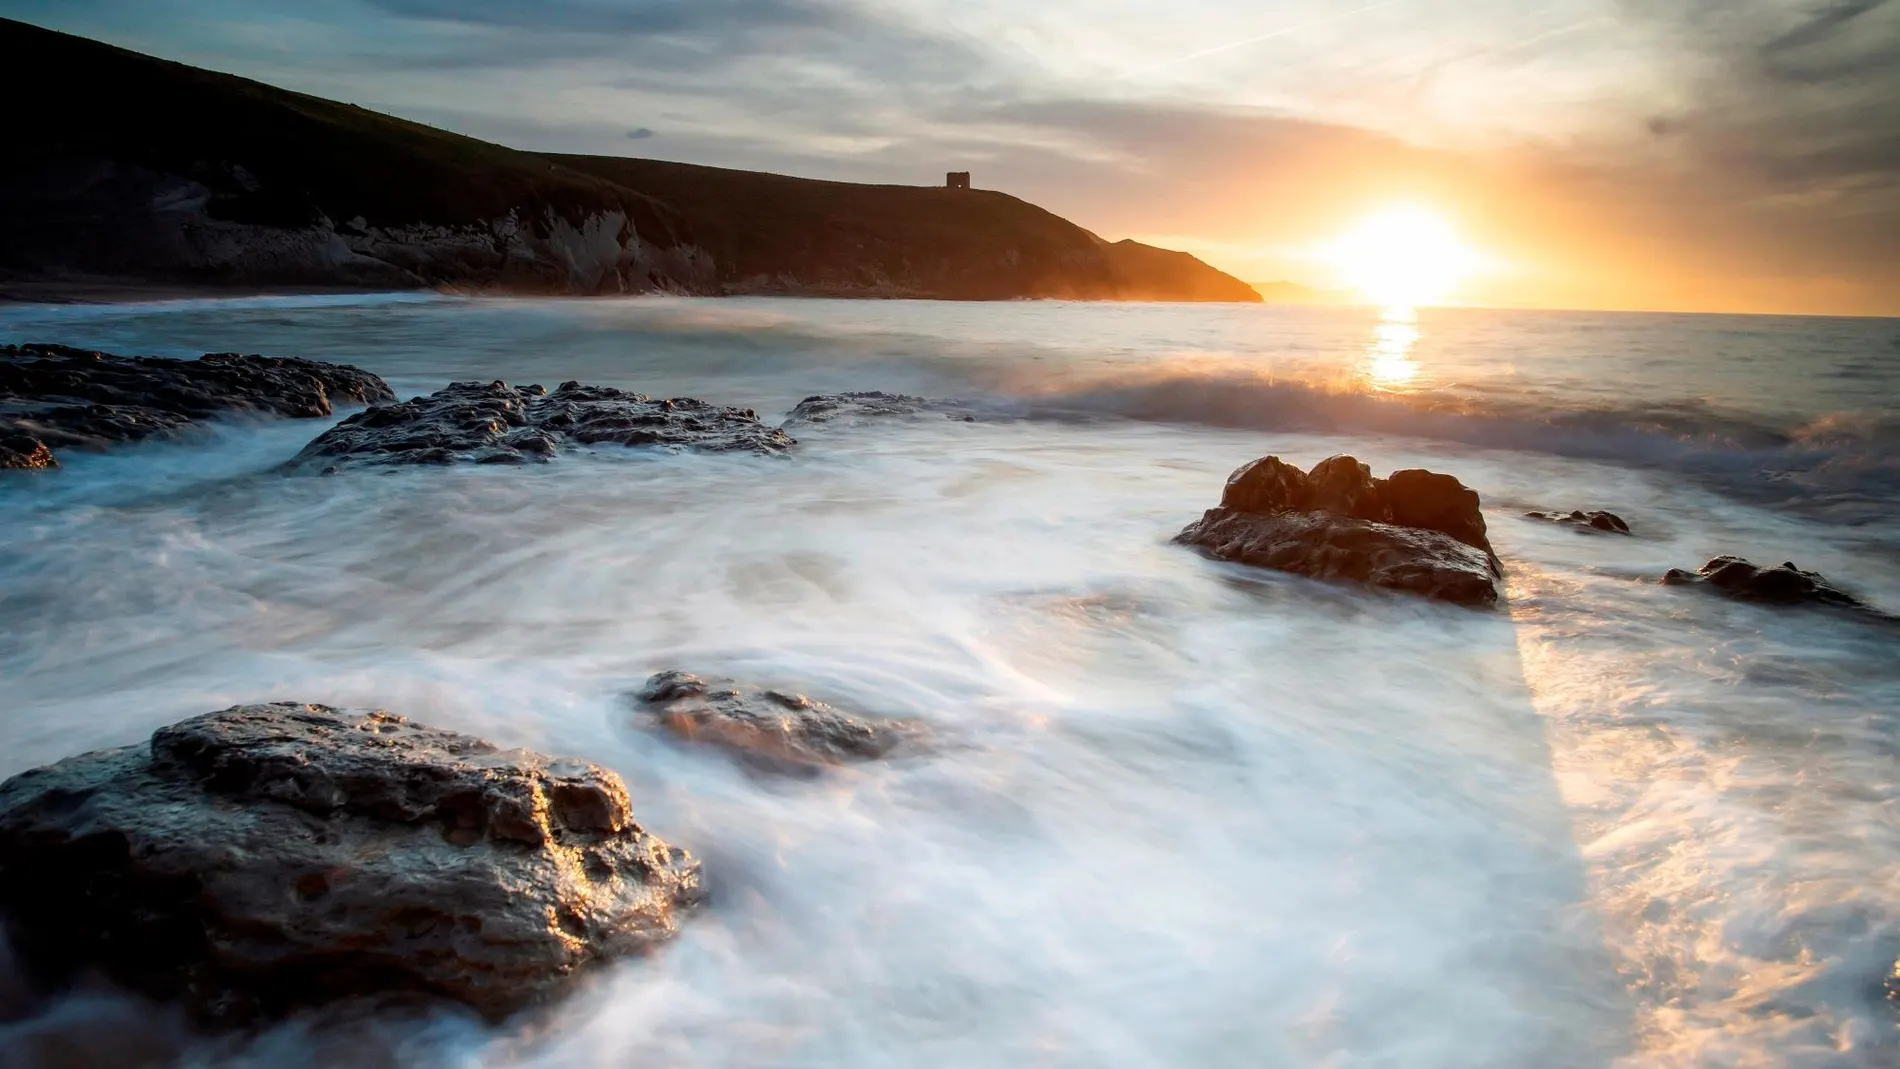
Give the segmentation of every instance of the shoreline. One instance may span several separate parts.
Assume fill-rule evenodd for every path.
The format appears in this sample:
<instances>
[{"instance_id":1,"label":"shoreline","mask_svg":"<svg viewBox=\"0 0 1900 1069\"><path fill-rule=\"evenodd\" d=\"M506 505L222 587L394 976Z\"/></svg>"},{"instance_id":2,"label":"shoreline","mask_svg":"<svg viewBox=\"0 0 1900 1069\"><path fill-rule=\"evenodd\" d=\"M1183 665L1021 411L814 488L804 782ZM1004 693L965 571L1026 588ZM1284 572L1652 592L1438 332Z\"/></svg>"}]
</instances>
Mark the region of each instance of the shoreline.
<instances>
[{"instance_id":1,"label":"shoreline","mask_svg":"<svg viewBox=\"0 0 1900 1069\"><path fill-rule=\"evenodd\" d=\"M35 280L0 280L0 305L109 305L191 300L343 295L389 293L418 293L439 292L425 289L397 290L351 286L286 286L206 285L113 279Z\"/></svg>"}]
</instances>

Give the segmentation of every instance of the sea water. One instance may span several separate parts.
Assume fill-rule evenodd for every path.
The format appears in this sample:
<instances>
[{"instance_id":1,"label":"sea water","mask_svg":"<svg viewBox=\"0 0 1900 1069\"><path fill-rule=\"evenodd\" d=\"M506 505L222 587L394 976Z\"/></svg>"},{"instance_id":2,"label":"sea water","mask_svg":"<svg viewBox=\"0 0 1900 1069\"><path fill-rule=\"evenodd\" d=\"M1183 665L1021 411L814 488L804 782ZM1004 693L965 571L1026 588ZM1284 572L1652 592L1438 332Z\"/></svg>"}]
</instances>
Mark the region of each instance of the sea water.
<instances>
[{"instance_id":1,"label":"sea water","mask_svg":"<svg viewBox=\"0 0 1900 1069\"><path fill-rule=\"evenodd\" d=\"M642 824L703 857L711 899L657 955L607 968L549 1017L494 1028L451 1014L354 1025L345 1038L305 1022L234 1040L191 1040L170 1012L97 991L15 1009L0 1029L0 1064L811 1067L1832 1067L1900 1065L1900 1018L1879 989L1900 948L1900 632L1845 615L1734 604L1655 580L1721 552L1819 570L1880 606L1900 608L1900 321L1281 307L635 299L542 301L373 296L0 309L0 341L58 341L123 353L261 352L351 363L384 376L404 397L460 380L596 383L752 407L773 422L806 394L875 388L967 402L978 414L802 428L789 459L583 449L542 467L352 470L326 479L279 472L324 421L227 422L190 441L65 456L60 473L0 478L0 775L144 737L161 724L244 701L293 700L386 709L504 743L588 757L624 775ZM1374 467L1447 470L1478 490L1508 578L1503 606L1484 613L1213 562L1169 542L1242 462L1271 452L1303 465L1344 451ZM813 780L779 781L649 731L628 695L669 667L795 689L857 712L925 721L932 746ZM1522 512L1615 510L1634 537L1585 536Z\"/></svg>"}]
</instances>

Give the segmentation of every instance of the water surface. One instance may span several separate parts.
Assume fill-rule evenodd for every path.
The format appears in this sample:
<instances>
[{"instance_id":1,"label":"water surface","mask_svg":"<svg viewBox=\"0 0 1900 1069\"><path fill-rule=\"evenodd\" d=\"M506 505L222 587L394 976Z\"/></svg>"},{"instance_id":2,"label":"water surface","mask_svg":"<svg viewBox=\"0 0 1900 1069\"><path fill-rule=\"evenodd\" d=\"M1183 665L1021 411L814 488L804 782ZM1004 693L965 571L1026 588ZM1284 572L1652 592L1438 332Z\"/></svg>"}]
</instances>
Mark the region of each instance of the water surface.
<instances>
[{"instance_id":1,"label":"water surface","mask_svg":"<svg viewBox=\"0 0 1900 1069\"><path fill-rule=\"evenodd\" d=\"M614 967L546 1023L491 1031L454 1017L391 1023L342 1050L299 1027L179 1054L195 1065L362 1064L373 1047L402 1066L1285 1066L1289 1067L1882 1066L1900 1061L1900 1037L1877 983L1900 949L1900 637L1849 618L1732 605L1653 581L1722 551L1821 570L1886 608L1900 608L1900 322L1443 310L1415 316L1268 307L722 300L520 301L327 296L135 306L0 308L0 337L177 356L236 349L350 362L383 375L404 396L458 380L585 381L753 407L773 421L809 392L880 388L969 401L985 416L807 429L793 458L674 456L602 448L533 468L356 471L325 479L277 472L322 423L227 423L202 440L75 457L55 476L0 479L0 776L237 702L287 699L388 708L425 722L597 760L625 775L642 823L703 856L714 898L659 956ZM1216 498L1229 470L1268 451L1305 465L1348 450L1375 467L1449 470L1480 491L1509 580L1505 608L1483 614L1210 562L1167 541ZM939 746L811 782L777 782L645 731L625 696L665 667L726 674L932 725ZM0 1027L0 1045L38 1060L52 1043L171 1042L165 1015L90 996ZM1525 509L1616 510L1638 536L1593 538L1519 518Z\"/></svg>"}]
</instances>

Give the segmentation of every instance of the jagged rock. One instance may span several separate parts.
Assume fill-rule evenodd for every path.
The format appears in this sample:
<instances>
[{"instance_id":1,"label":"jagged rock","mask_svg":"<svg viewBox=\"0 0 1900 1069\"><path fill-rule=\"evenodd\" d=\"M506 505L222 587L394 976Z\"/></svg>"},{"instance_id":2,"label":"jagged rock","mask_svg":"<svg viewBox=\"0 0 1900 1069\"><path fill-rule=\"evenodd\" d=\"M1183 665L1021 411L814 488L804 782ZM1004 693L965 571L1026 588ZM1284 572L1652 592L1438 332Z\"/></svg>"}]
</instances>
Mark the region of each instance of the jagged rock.
<instances>
[{"instance_id":1,"label":"jagged rock","mask_svg":"<svg viewBox=\"0 0 1900 1069\"><path fill-rule=\"evenodd\" d=\"M660 724L686 740L731 750L749 764L769 771L810 775L830 766L882 757L921 733L917 724L900 720L879 720L849 715L805 696L736 683L728 679L706 679L676 670L654 674L636 697Z\"/></svg>"},{"instance_id":2,"label":"jagged rock","mask_svg":"<svg viewBox=\"0 0 1900 1069\"><path fill-rule=\"evenodd\" d=\"M1567 514L1552 512L1533 511L1525 513L1525 517L1569 526L1581 532L1598 532L1630 534L1630 529L1625 521L1614 513L1603 511L1583 512L1578 509Z\"/></svg>"},{"instance_id":3,"label":"jagged rock","mask_svg":"<svg viewBox=\"0 0 1900 1069\"><path fill-rule=\"evenodd\" d=\"M972 422L976 418L962 406L952 402L934 401L923 397L874 391L806 396L788 415L780 426L814 425L853 419L898 416L913 416L925 413L939 413L949 418Z\"/></svg>"},{"instance_id":4,"label":"jagged rock","mask_svg":"<svg viewBox=\"0 0 1900 1069\"><path fill-rule=\"evenodd\" d=\"M1175 541L1196 546L1216 558L1330 580L1354 581L1468 605L1495 604L1501 567L1490 547L1478 495L1451 476L1415 469L1399 471L1384 480L1373 477L1368 466L1346 455L1327 458L1307 473L1270 455L1245 465L1229 476L1220 505L1179 533Z\"/></svg>"},{"instance_id":5,"label":"jagged rock","mask_svg":"<svg viewBox=\"0 0 1900 1069\"><path fill-rule=\"evenodd\" d=\"M675 911L698 897L698 862L635 824L621 779L591 763L496 747L478 738L427 728L384 712L357 714L318 705L278 703L235 707L161 728L147 744L85 754L18 775L0 786L0 915L7 916L20 958L45 985L96 969L148 996L183 1000L206 1023L230 1025L346 998L418 996L454 999L494 1019L555 996L590 965L650 948L675 932Z\"/></svg>"},{"instance_id":6,"label":"jagged rock","mask_svg":"<svg viewBox=\"0 0 1900 1069\"><path fill-rule=\"evenodd\" d=\"M380 464L515 463L553 458L563 443L650 446L718 452L785 453L796 440L761 423L752 410L718 406L689 398L657 399L612 388L567 382L551 393L537 384L518 388L498 380L492 383L462 382L411 401L374 407L344 420L308 444L292 462L294 466L330 470L348 462Z\"/></svg>"},{"instance_id":7,"label":"jagged rock","mask_svg":"<svg viewBox=\"0 0 1900 1069\"><path fill-rule=\"evenodd\" d=\"M238 413L294 418L316 418L331 415L335 404L364 404L395 399L382 379L354 367L293 358L219 353L192 360L120 356L51 344L0 347L0 468L41 468L57 466L52 448L97 448L156 437L175 437L201 420Z\"/></svg>"},{"instance_id":8,"label":"jagged rock","mask_svg":"<svg viewBox=\"0 0 1900 1069\"><path fill-rule=\"evenodd\" d=\"M1757 566L1742 558L1726 555L1713 558L1694 573L1681 569L1670 569L1661 580L1664 584L1702 586L1733 599L1776 605L1814 604L1854 609L1881 616L1887 616L1833 584L1817 573L1800 570L1791 561L1771 568Z\"/></svg>"}]
</instances>

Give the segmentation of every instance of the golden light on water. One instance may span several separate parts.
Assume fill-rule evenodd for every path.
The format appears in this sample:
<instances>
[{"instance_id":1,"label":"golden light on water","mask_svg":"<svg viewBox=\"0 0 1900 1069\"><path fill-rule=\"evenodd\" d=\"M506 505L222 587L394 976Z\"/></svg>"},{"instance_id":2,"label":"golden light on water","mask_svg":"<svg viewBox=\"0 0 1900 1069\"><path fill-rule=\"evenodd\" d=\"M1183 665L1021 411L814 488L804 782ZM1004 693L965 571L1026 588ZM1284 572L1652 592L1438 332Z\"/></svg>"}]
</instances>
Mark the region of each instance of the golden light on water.
<instances>
[{"instance_id":1,"label":"golden light on water","mask_svg":"<svg viewBox=\"0 0 1900 1069\"><path fill-rule=\"evenodd\" d=\"M1391 307L1383 310L1367 349L1367 375L1374 387L1382 389L1399 389L1409 385L1420 370L1410 353L1420 337L1416 316L1410 308Z\"/></svg>"},{"instance_id":2,"label":"golden light on water","mask_svg":"<svg viewBox=\"0 0 1900 1069\"><path fill-rule=\"evenodd\" d=\"M1373 302L1389 308L1407 308L1442 303L1480 266L1481 256L1461 240L1451 225L1435 212L1420 206L1390 207L1366 218L1325 247L1325 255L1344 280Z\"/></svg>"}]
</instances>

